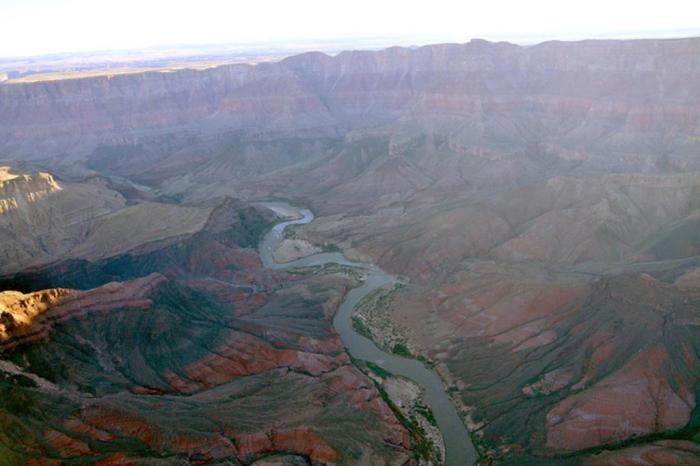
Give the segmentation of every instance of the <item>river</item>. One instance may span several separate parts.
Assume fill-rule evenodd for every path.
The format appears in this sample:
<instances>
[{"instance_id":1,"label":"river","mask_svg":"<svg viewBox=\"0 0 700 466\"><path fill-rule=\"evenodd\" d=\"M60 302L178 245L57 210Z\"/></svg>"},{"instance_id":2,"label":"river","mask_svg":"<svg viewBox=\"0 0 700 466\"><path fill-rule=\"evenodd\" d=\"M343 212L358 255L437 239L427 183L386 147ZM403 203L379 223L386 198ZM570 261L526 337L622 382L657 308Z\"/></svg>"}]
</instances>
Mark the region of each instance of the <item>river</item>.
<instances>
[{"instance_id":1,"label":"river","mask_svg":"<svg viewBox=\"0 0 700 466\"><path fill-rule=\"evenodd\" d=\"M384 352L369 339L361 335L354 330L351 319L354 308L365 296L382 287L396 282L398 278L387 273L374 264L350 261L340 253L318 253L290 262L282 264L274 262L272 254L283 238L284 229L290 225L308 224L313 221L315 215L308 209L295 207L283 202L271 202L262 204L275 211L289 213L291 218L297 218L277 224L268 232L260 244L259 249L263 263L266 267L274 269L288 269L332 263L361 268L367 272L367 277L362 285L350 291L341 305L333 320L333 324L352 358L371 362L392 373L412 380L423 389L424 401L431 409L444 440L446 453L445 466L464 466L474 464L476 457L475 451L467 430L454 404L445 391L443 383L438 374L415 359L406 358Z\"/></svg>"}]
</instances>

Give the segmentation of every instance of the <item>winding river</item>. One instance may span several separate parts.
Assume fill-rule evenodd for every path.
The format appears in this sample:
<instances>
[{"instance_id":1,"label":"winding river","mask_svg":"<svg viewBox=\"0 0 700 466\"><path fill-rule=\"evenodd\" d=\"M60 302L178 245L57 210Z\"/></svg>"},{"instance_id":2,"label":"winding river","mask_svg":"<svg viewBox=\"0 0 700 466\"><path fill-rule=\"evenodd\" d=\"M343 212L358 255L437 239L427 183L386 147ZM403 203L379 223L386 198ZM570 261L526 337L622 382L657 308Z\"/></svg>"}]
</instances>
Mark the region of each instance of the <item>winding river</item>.
<instances>
[{"instance_id":1,"label":"winding river","mask_svg":"<svg viewBox=\"0 0 700 466\"><path fill-rule=\"evenodd\" d=\"M352 313L357 304L366 296L375 290L391 283L395 283L397 279L373 264L350 261L340 253L318 253L282 264L275 262L272 254L283 238L284 229L290 225L308 224L313 221L314 215L310 210L296 207L284 202L270 202L263 205L278 212L287 212L298 218L277 224L266 235L260 244L259 249L263 263L266 267L274 269L286 269L335 263L364 269L367 273L367 277L363 284L349 292L334 318L333 324L353 358L371 362L392 373L408 378L421 386L424 392L424 400L431 408L444 440L446 452L445 466L463 466L473 464L477 458L467 430L454 405L445 391L442 381L437 374L415 359L406 358L384 352L370 340L354 331L351 321Z\"/></svg>"}]
</instances>

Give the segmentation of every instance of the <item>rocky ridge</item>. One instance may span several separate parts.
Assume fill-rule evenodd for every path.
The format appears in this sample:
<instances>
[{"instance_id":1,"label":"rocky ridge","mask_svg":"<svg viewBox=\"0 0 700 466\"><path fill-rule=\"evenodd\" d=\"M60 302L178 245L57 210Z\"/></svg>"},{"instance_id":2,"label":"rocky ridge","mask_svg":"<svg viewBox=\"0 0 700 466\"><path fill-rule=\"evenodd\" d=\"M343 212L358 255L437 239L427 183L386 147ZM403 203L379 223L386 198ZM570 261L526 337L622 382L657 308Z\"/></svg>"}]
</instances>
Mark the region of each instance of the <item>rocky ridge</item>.
<instances>
[{"instance_id":1,"label":"rocky ridge","mask_svg":"<svg viewBox=\"0 0 700 466\"><path fill-rule=\"evenodd\" d=\"M271 216L229 199L215 206L201 231L177 239L157 242L94 261L72 259L3 278L3 286L26 290L0 292L3 336L0 370L0 455L9 461L36 464L69 461L105 463L161 461L165 463L231 461L235 464L249 464L286 453L295 455L307 464L412 464L410 437L369 379L353 367L329 320L347 289L354 284L341 274L300 277L264 270L254 248L261 234L269 228ZM41 291L28 291L42 285L51 287ZM84 289L69 289L77 283Z\"/></svg>"}]
</instances>

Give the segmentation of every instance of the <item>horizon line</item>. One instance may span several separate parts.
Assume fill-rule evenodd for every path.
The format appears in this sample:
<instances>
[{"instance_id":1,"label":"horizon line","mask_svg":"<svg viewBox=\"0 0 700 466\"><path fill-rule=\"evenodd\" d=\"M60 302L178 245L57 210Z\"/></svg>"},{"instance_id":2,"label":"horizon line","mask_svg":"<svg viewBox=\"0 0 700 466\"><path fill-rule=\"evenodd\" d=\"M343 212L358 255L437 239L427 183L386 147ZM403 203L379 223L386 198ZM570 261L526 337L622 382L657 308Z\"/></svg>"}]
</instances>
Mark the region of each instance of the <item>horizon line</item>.
<instances>
[{"instance_id":1,"label":"horizon line","mask_svg":"<svg viewBox=\"0 0 700 466\"><path fill-rule=\"evenodd\" d=\"M220 54L253 52L257 49L280 52L287 50L295 55L300 53L317 51L322 52L332 50L338 52L353 50L376 50L394 47L417 47L441 44L465 44L477 39L493 43L506 42L523 46L530 46L552 41L571 42L578 42L590 40L636 40L689 39L700 37L700 28L671 30L646 30L586 35L581 33L522 35L486 34L472 37L440 36L425 37L417 36L370 36L350 38L335 37L323 38L310 38L294 37L264 41L217 42L209 43L173 43L140 47L135 47L53 52L27 55L7 56L0 56L0 62L49 59L70 56L87 58L102 55L114 55L122 53L139 54L171 52L176 59L179 51L182 57L195 57L198 53L216 52ZM357 44L357 48L351 48L353 44Z\"/></svg>"}]
</instances>

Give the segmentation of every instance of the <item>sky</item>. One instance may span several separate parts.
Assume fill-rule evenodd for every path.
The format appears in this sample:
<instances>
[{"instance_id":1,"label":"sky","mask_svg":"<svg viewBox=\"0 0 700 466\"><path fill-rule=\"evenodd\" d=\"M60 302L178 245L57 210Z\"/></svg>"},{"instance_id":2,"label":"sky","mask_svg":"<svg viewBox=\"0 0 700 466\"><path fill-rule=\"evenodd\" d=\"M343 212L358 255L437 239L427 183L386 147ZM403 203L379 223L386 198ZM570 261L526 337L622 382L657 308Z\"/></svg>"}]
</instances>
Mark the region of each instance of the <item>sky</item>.
<instances>
[{"instance_id":1,"label":"sky","mask_svg":"<svg viewBox=\"0 0 700 466\"><path fill-rule=\"evenodd\" d=\"M390 43L466 42L473 38L527 42L550 39L563 39L700 35L700 6L698 0L479 0L324 0L192 0L0 0L0 58L60 53L132 49L183 44L261 43L306 42L337 40L349 41L380 37Z\"/></svg>"}]
</instances>

